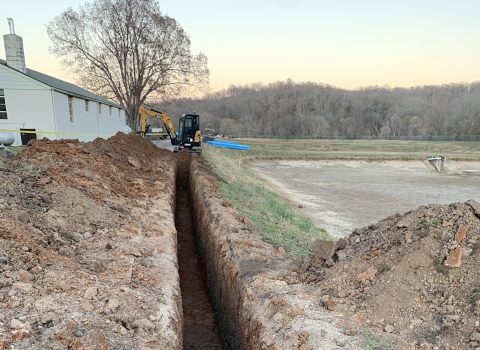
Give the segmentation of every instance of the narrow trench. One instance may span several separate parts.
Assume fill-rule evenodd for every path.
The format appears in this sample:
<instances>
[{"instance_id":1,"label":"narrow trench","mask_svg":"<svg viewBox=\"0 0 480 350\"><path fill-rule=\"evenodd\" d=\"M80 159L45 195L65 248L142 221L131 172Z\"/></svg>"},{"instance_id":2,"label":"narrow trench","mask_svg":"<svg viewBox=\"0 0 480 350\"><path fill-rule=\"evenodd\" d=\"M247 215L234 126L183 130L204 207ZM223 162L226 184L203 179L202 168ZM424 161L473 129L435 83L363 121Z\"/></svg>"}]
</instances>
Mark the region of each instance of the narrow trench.
<instances>
[{"instance_id":1,"label":"narrow trench","mask_svg":"<svg viewBox=\"0 0 480 350\"><path fill-rule=\"evenodd\" d=\"M180 281L183 309L183 350L205 349L218 350L224 349L215 321L214 311L205 280L201 261L195 243L193 218L189 187L189 163L191 155L186 152L177 153L177 177L175 223L177 232L177 246Z\"/></svg>"}]
</instances>

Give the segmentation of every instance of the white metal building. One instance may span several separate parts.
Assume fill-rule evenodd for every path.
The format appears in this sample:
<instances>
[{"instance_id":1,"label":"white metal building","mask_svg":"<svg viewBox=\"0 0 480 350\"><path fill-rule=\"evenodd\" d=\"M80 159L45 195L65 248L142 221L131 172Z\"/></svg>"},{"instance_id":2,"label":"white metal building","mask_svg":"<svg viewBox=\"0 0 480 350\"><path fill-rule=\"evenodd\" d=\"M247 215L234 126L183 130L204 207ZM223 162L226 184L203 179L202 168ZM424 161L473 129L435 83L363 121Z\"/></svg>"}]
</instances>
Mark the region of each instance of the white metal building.
<instances>
[{"instance_id":1,"label":"white metal building","mask_svg":"<svg viewBox=\"0 0 480 350\"><path fill-rule=\"evenodd\" d=\"M45 137L50 139L73 138L82 141L90 141L98 137L107 138L121 131L127 133L131 130L126 124L124 107L72 84L27 68L25 65L22 38L14 34L11 26L11 34L4 35L5 50L7 61L0 59L0 132L6 130L14 132L16 141L14 145L26 144L32 138L41 138Z\"/></svg>"}]
</instances>

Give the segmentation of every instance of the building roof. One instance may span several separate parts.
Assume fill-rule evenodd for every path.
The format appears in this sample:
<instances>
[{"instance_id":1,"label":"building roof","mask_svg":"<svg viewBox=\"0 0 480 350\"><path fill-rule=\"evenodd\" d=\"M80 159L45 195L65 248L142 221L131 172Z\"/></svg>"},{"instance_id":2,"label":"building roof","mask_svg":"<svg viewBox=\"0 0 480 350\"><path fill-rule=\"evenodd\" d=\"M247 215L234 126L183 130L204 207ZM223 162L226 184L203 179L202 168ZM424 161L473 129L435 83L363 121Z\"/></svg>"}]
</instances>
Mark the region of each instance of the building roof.
<instances>
[{"instance_id":1,"label":"building roof","mask_svg":"<svg viewBox=\"0 0 480 350\"><path fill-rule=\"evenodd\" d=\"M40 82L51 87L55 90L63 93L84 99L95 101L104 104L112 106L123 109L126 108L120 105L100 96L71 83L50 76L31 69L27 68L27 76ZM12 69L14 68L8 66L5 60L0 59L0 64ZM23 73L14 69L17 73L24 74Z\"/></svg>"}]
</instances>

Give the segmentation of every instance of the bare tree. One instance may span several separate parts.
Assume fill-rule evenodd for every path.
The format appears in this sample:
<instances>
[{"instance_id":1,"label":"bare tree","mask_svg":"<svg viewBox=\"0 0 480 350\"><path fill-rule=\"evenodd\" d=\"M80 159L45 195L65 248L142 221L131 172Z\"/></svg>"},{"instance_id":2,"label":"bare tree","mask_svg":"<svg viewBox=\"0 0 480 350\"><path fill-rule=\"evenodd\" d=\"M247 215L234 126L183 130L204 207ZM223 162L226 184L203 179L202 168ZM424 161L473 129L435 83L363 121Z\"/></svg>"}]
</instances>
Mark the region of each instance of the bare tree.
<instances>
[{"instance_id":1,"label":"bare tree","mask_svg":"<svg viewBox=\"0 0 480 350\"><path fill-rule=\"evenodd\" d=\"M161 13L158 2L154 0L95 0L91 3L87 3L76 11L70 8L60 14L47 24L47 32L52 42L50 52L61 58L64 65L77 76L77 83L90 90L126 106L127 110L127 122L134 130L138 124L138 107L152 99L160 99L165 100L198 89L202 90L208 88L209 72L206 56L202 53L191 55L190 38L175 19Z\"/></svg>"},{"instance_id":2,"label":"bare tree","mask_svg":"<svg viewBox=\"0 0 480 350\"><path fill-rule=\"evenodd\" d=\"M233 126L237 123L236 122L234 119L225 118L223 119L222 120L220 126L220 131L224 134L230 134L232 131Z\"/></svg>"},{"instance_id":3,"label":"bare tree","mask_svg":"<svg viewBox=\"0 0 480 350\"><path fill-rule=\"evenodd\" d=\"M235 136L286 137L316 138L321 137L374 138L397 138L410 137L418 139L430 139L434 136L447 136L480 135L480 82L406 88L369 87L352 91L344 90L321 84L286 81L267 84L253 84L242 86L234 86L194 99L184 98L164 107L160 105L158 109L166 108L179 114L187 107L201 111L205 122L213 120L220 132L231 133Z\"/></svg>"}]
</instances>

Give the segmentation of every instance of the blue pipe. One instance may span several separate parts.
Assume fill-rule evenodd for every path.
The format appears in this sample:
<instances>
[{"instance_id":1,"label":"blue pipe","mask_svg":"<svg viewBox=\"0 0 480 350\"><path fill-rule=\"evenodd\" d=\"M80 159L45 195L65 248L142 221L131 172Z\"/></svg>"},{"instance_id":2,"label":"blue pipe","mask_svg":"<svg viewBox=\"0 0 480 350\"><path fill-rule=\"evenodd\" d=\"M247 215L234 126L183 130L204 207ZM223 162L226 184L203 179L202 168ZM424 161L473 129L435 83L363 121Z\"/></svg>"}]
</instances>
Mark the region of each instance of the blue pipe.
<instances>
[{"instance_id":1,"label":"blue pipe","mask_svg":"<svg viewBox=\"0 0 480 350\"><path fill-rule=\"evenodd\" d=\"M213 146L226 148L230 149L243 150L250 150L250 147L246 145L239 144L234 142L219 141L215 140L217 141L207 141L206 143Z\"/></svg>"},{"instance_id":2,"label":"blue pipe","mask_svg":"<svg viewBox=\"0 0 480 350\"><path fill-rule=\"evenodd\" d=\"M219 145L228 145L226 146L235 145L241 145L236 142L232 142L216 140L214 141L208 141Z\"/></svg>"}]
</instances>

